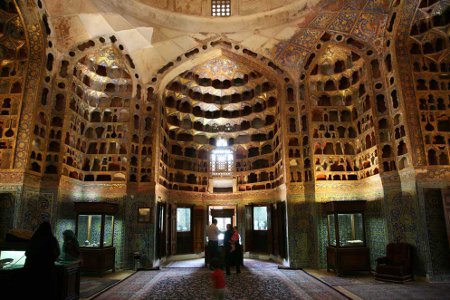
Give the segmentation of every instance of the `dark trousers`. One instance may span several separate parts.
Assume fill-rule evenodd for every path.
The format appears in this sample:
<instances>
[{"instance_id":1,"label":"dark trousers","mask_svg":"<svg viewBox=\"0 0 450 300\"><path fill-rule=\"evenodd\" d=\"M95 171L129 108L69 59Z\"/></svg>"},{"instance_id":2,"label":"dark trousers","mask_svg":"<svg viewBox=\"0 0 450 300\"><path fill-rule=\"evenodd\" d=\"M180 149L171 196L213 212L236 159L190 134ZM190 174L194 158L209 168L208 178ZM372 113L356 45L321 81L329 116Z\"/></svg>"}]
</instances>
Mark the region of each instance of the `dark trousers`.
<instances>
[{"instance_id":1,"label":"dark trousers","mask_svg":"<svg viewBox=\"0 0 450 300\"><path fill-rule=\"evenodd\" d=\"M217 258L219 258L219 250L218 241L214 241L210 240L209 242L208 240L208 263L211 263L212 259Z\"/></svg>"},{"instance_id":2,"label":"dark trousers","mask_svg":"<svg viewBox=\"0 0 450 300\"><path fill-rule=\"evenodd\" d=\"M241 254L241 250L240 245L236 245L236 247L235 251L231 252L230 253L231 247L226 247L225 264L226 270L226 274L229 275L230 273L230 266L236 265L236 273L240 273L241 259L240 260Z\"/></svg>"}]
</instances>

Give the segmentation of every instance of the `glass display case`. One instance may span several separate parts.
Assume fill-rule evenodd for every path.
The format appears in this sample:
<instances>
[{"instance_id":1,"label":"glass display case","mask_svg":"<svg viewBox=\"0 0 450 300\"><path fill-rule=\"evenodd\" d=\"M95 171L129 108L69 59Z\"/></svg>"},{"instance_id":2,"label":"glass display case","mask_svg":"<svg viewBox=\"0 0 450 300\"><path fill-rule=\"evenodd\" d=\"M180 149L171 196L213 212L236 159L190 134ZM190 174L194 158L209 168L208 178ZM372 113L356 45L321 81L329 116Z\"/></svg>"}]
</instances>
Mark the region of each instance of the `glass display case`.
<instances>
[{"instance_id":1,"label":"glass display case","mask_svg":"<svg viewBox=\"0 0 450 300\"><path fill-rule=\"evenodd\" d=\"M115 247L113 246L114 238L114 216L118 209L118 205L113 203L101 202L76 202L74 207L77 214L76 227L76 233L80 248L80 254L83 261L82 271L101 273L111 269L115 271L114 263L115 259Z\"/></svg>"},{"instance_id":2,"label":"glass display case","mask_svg":"<svg viewBox=\"0 0 450 300\"><path fill-rule=\"evenodd\" d=\"M334 201L323 204L327 217L327 229L328 235L327 258L327 271L333 270L339 275L347 272L358 271L370 271L370 265L369 249L366 245L365 235L364 214L366 201Z\"/></svg>"}]
</instances>

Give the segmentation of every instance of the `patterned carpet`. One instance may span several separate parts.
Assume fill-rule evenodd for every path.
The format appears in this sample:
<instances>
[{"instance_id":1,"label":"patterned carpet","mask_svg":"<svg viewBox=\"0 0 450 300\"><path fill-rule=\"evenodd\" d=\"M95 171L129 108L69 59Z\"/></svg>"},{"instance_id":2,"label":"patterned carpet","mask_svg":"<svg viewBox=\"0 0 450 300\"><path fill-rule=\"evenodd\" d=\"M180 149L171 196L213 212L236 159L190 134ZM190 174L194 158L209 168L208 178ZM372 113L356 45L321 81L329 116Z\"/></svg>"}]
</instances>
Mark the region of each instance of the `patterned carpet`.
<instances>
[{"instance_id":1,"label":"patterned carpet","mask_svg":"<svg viewBox=\"0 0 450 300\"><path fill-rule=\"evenodd\" d=\"M252 260L247 260L241 274L232 273L230 276L226 276L226 288L225 299L256 299L260 300L267 299L347 299L343 295L300 270L279 270L275 264L260 262ZM171 267L156 271L140 271L94 299L120 300L161 299L211 299L211 292L210 271L205 268L175 267Z\"/></svg>"}]
</instances>

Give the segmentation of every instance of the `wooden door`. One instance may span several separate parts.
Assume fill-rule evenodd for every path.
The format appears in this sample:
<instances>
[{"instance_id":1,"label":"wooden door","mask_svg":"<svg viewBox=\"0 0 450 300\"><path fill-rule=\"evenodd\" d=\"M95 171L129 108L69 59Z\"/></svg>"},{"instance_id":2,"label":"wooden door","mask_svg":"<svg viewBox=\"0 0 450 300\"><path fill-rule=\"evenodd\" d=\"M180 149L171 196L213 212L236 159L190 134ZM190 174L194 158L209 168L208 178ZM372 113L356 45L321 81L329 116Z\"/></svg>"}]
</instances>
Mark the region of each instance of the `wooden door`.
<instances>
[{"instance_id":1,"label":"wooden door","mask_svg":"<svg viewBox=\"0 0 450 300\"><path fill-rule=\"evenodd\" d=\"M206 212L204 207L202 206L195 206L194 209L193 223L194 241L194 253L199 253L204 251L205 247L205 229L206 225L205 220L205 214Z\"/></svg>"},{"instance_id":2,"label":"wooden door","mask_svg":"<svg viewBox=\"0 0 450 300\"><path fill-rule=\"evenodd\" d=\"M176 221L177 208L175 204L171 204L170 206L169 204L169 212L170 210L169 217L169 222L170 226L169 233L169 243L170 255L175 255L177 252L177 234Z\"/></svg>"},{"instance_id":3,"label":"wooden door","mask_svg":"<svg viewBox=\"0 0 450 300\"><path fill-rule=\"evenodd\" d=\"M268 224L267 239L267 253L273 253L274 244L273 241L273 229L272 216L274 215L273 210L273 204L271 204L267 206L267 220Z\"/></svg>"},{"instance_id":4,"label":"wooden door","mask_svg":"<svg viewBox=\"0 0 450 300\"><path fill-rule=\"evenodd\" d=\"M175 211L176 220L175 224L176 234L176 254L188 254L193 253L194 248L193 227L193 206L181 206L179 205Z\"/></svg>"},{"instance_id":5,"label":"wooden door","mask_svg":"<svg viewBox=\"0 0 450 300\"><path fill-rule=\"evenodd\" d=\"M272 226L272 241L273 245L271 253L276 256L280 256L280 249L279 251L280 246L278 242L279 234L279 215L278 211L279 209L277 204L276 204L271 205L272 214L271 212Z\"/></svg>"},{"instance_id":6,"label":"wooden door","mask_svg":"<svg viewBox=\"0 0 450 300\"><path fill-rule=\"evenodd\" d=\"M161 258L166 256L167 254L167 246L168 242L167 235L167 223L166 208L166 204L161 202L158 202L157 206L156 235L156 249L157 253L156 254L157 258Z\"/></svg>"},{"instance_id":7,"label":"wooden door","mask_svg":"<svg viewBox=\"0 0 450 300\"><path fill-rule=\"evenodd\" d=\"M251 205L246 205L245 208L245 247L244 251L253 251L253 246L252 248L253 240L253 223L252 210L253 206Z\"/></svg>"},{"instance_id":8,"label":"wooden door","mask_svg":"<svg viewBox=\"0 0 450 300\"><path fill-rule=\"evenodd\" d=\"M443 189L442 192L443 206L445 218L446 223L447 235L449 245L450 247L450 189Z\"/></svg>"},{"instance_id":9,"label":"wooden door","mask_svg":"<svg viewBox=\"0 0 450 300\"><path fill-rule=\"evenodd\" d=\"M287 258L287 231L286 206L286 202L281 202L281 201L277 203L277 219L278 235L276 241L279 250L278 251L278 255L283 258Z\"/></svg>"},{"instance_id":10,"label":"wooden door","mask_svg":"<svg viewBox=\"0 0 450 300\"><path fill-rule=\"evenodd\" d=\"M269 254L271 249L271 232L270 225L271 227L270 212L270 205L253 205L252 210L252 237L253 241L252 246L253 251L257 253ZM260 215L266 215L267 218L261 219ZM260 213L265 212L266 213Z\"/></svg>"}]
</instances>

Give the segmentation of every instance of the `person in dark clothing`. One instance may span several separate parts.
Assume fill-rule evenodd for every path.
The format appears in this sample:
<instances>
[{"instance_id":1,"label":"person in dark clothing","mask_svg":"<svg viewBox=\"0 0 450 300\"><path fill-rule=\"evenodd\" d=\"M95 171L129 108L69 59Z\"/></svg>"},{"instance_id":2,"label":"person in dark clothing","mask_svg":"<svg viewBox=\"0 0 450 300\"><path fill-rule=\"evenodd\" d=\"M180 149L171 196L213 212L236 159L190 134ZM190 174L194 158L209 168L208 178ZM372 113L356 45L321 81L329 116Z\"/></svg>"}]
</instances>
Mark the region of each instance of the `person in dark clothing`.
<instances>
[{"instance_id":1,"label":"person in dark clothing","mask_svg":"<svg viewBox=\"0 0 450 300\"><path fill-rule=\"evenodd\" d=\"M63 255L64 253L63 259L66 260L75 260L79 259L80 256L79 245L78 241L73 231L71 230L65 230L63 233L64 242L63 247Z\"/></svg>"},{"instance_id":2,"label":"person in dark clothing","mask_svg":"<svg viewBox=\"0 0 450 300\"><path fill-rule=\"evenodd\" d=\"M28 292L31 297L30 299L54 299L56 296L56 272L54 264L60 254L59 245L57 239L53 236L50 223L48 222L43 222L36 231L30 240L29 245L25 253L26 258L24 267L27 274L27 278L30 288Z\"/></svg>"},{"instance_id":3,"label":"person in dark clothing","mask_svg":"<svg viewBox=\"0 0 450 300\"><path fill-rule=\"evenodd\" d=\"M240 255L240 245L238 240L236 244L236 251L231 251L232 247L231 246L231 238L234 232L233 228L231 224L227 224L227 230L225 233L224 237L225 259L226 274L230 276L230 266L235 264L236 268L236 273L240 273L240 263L239 259Z\"/></svg>"}]
</instances>

